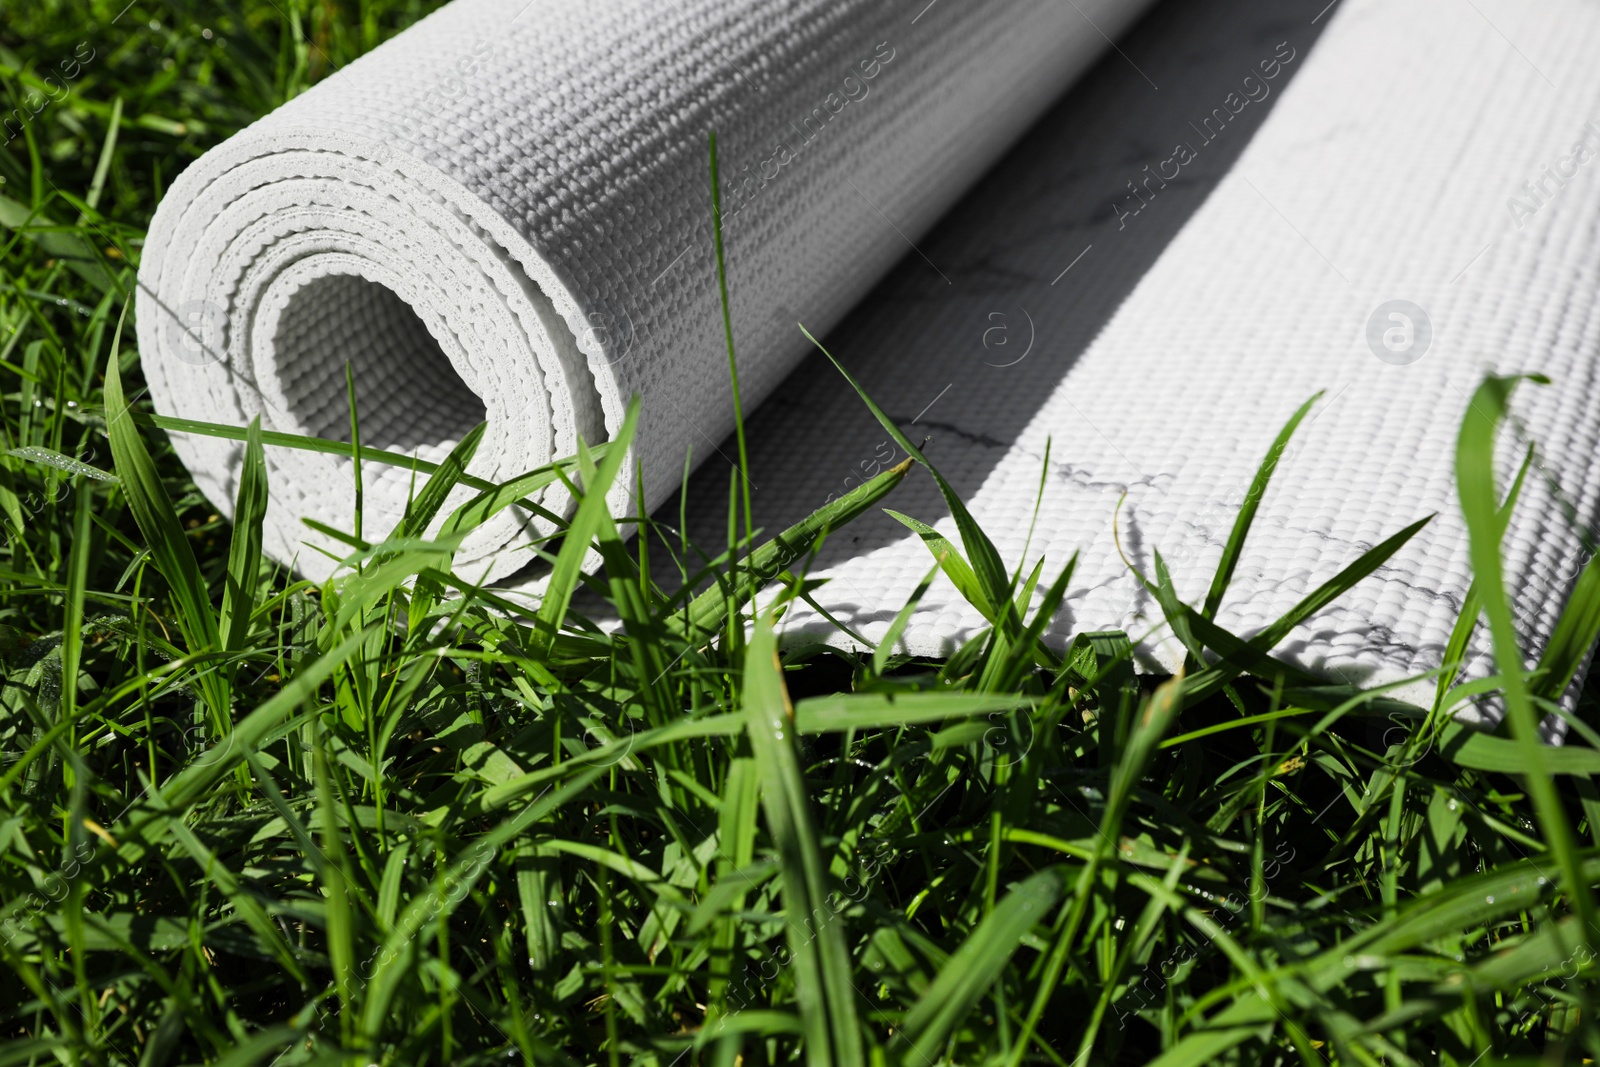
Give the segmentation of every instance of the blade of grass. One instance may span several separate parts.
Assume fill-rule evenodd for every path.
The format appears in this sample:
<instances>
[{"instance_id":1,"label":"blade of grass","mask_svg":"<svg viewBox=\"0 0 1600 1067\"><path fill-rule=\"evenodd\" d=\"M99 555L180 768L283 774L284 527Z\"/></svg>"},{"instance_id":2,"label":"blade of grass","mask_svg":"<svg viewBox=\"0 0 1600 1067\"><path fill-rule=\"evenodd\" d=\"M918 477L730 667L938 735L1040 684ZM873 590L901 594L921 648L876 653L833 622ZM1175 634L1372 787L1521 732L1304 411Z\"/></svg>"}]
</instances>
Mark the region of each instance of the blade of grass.
<instances>
[{"instance_id":1,"label":"blade of grass","mask_svg":"<svg viewBox=\"0 0 1600 1067\"><path fill-rule=\"evenodd\" d=\"M1264 654L1280 642L1297 626L1317 613L1357 583L1373 573L1431 520L1431 515L1403 529L1372 548L1320 586L1246 644L1249 654ZM1226 656L1222 661L1190 678L1185 698L1186 703L1198 700L1220 689L1235 677L1249 669L1249 657L1243 654ZM1190 623L1199 629L1201 616L1190 616Z\"/></svg>"},{"instance_id":2,"label":"blade of grass","mask_svg":"<svg viewBox=\"0 0 1600 1067\"><path fill-rule=\"evenodd\" d=\"M1013 710L1033 703L1029 697L1015 693L917 691L904 693L841 693L802 700L793 710L793 728L800 734L816 734L852 730L864 730L929 723Z\"/></svg>"},{"instance_id":3,"label":"blade of grass","mask_svg":"<svg viewBox=\"0 0 1600 1067\"><path fill-rule=\"evenodd\" d=\"M962 537L962 542L978 583L989 603L995 606L998 626L1011 638L1022 628L1011 599L1011 587L1001 558L993 543L978 524L952 486L866 392L837 359L802 325L802 332L834 365L867 406L877 420L906 453L931 473Z\"/></svg>"},{"instance_id":4,"label":"blade of grass","mask_svg":"<svg viewBox=\"0 0 1600 1067\"><path fill-rule=\"evenodd\" d=\"M359 451L348 442L263 430L263 445L349 458L358 454L363 462L394 466L426 474L436 473L442 466L411 455L361 445ZM571 465L572 460L566 459L532 471L518 479L501 485L467 474L461 476L460 483L495 499L503 507L557 480L554 470ZM249 436L247 427L133 411L130 416L137 425L145 428L243 442ZM610 449L608 443L590 446L597 458ZM515 493L506 499L507 492Z\"/></svg>"},{"instance_id":5,"label":"blade of grass","mask_svg":"<svg viewBox=\"0 0 1600 1067\"><path fill-rule=\"evenodd\" d=\"M419 493L408 503L401 521L397 526L393 536L402 539L422 536L447 500L449 495L462 480L487 428L485 421L477 425L460 440L433 474L428 479Z\"/></svg>"},{"instance_id":6,"label":"blade of grass","mask_svg":"<svg viewBox=\"0 0 1600 1067\"><path fill-rule=\"evenodd\" d=\"M966 939L941 970L932 985L897 1027L888 1052L907 1067L919 1067L939 1061L941 1047L955 1028L999 978L1023 938L1041 921L1060 897L1066 882L1065 869L1059 866L1040 870L1008 893Z\"/></svg>"},{"instance_id":7,"label":"blade of grass","mask_svg":"<svg viewBox=\"0 0 1600 1067\"><path fill-rule=\"evenodd\" d=\"M1297 428L1323 393L1319 391L1299 407L1278 434L1257 470L1228 537L1201 612L1208 619L1214 618L1235 570L1251 525L1284 451Z\"/></svg>"},{"instance_id":8,"label":"blade of grass","mask_svg":"<svg viewBox=\"0 0 1600 1067\"><path fill-rule=\"evenodd\" d=\"M874 649L871 664L871 670L874 675L881 676L890 658L894 653L894 647L940 569L940 564L935 564L923 577L905 604L895 616L882 639Z\"/></svg>"},{"instance_id":9,"label":"blade of grass","mask_svg":"<svg viewBox=\"0 0 1600 1067\"><path fill-rule=\"evenodd\" d=\"M604 522L610 518L607 496L630 446L638 424L639 402L636 396L630 403L621 426L611 443L612 447L601 461L592 478L577 492L578 504L556 559L537 614L538 626L534 640L539 644L538 652L547 653L561 627L581 576L583 566L591 550L591 544Z\"/></svg>"},{"instance_id":10,"label":"blade of grass","mask_svg":"<svg viewBox=\"0 0 1600 1067\"><path fill-rule=\"evenodd\" d=\"M1454 624L1442 657L1442 669L1437 683L1434 712L1443 710L1446 698L1463 662L1467 648L1481 615L1481 598L1477 581L1470 582L1461 610ZM1525 455L1523 463L1506 495L1497 516L1503 536L1534 458L1534 449L1530 446Z\"/></svg>"},{"instance_id":11,"label":"blade of grass","mask_svg":"<svg viewBox=\"0 0 1600 1067\"><path fill-rule=\"evenodd\" d=\"M120 844L117 854L126 865L134 865L163 838L170 819L180 815L206 795L297 708L315 696L319 688L345 660L355 653L370 634L364 631L353 634L297 672L282 690L235 725L231 732L163 784L152 799L137 804L109 832Z\"/></svg>"},{"instance_id":12,"label":"blade of grass","mask_svg":"<svg viewBox=\"0 0 1600 1067\"><path fill-rule=\"evenodd\" d=\"M713 212L715 252L720 303L727 351L739 464L738 475L741 487L744 520L745 540L750 542L754 538L749 476L749 464L728 292L723 232L723 220L716 132L712 129L708 134L708 149Z\"/></svg>"},{"instance_id":13,"label":"blade of grass","mask_svg":"<svg viewBox=\"0 0 1600 1067\"><path fill-rule=\"evenodd\" d=\"M1600 555L1590 559L1581 571L1540 659L1536 674L1529 687L1530 697L1558 700L1566 691L1581 664L1595 646L1596 640L1600 635Z\"/></svg>"},{"instance_id":14,"label":"blade of grass","mask_svg":"<svg viewBox=\"0 0 1600 1067\"><path fill-rule=\"evenodd\" d=\"M804 776L796 751L794 715L783 680L770 619L763 615L757 622L747 650L743 682L747 729L761 784L761 804L779 857L783 899L808 1063L820 1067L860 1067L864 1062L843 916L832 909L837 894L830 891L827 866L813 821Z\"/></svg>"},{"instance_id":15,"label":"blade of grass","mask_svg":"<svg viewBox=\"0 0 1600 1067\"><path fill-rule=\"evenodd\" d=\"M891 509L884 509L885 513L918 534L933 556L938 566L952 582L965 599L991 623L995 622L997 614L994 605L971 566L956 547L930 525Z\"/></svg>"},{"instance_id":16,"label":"blade of grass","mask_svg":"<svg viewBox=\"0 0 1600 1067\"><path fill-rule=\"evenodd\" d=\"M94 500L87 483L81 478L75 478L73 539L69 551L67 585L64 597L61 646L62 684L61 716L63 720L75 719L78 696L79 670L83 645L84 608L90 558L93 548L91 517Z\"/></svg>"},{"instance_id":17,"label":"blade of grass","mask_svg":"<svg viewBox=\"0 0 1600 1067\"><path fill-rule=\"evenodd\" d=\"M134 422L127 417L129 406L123 393L117 354L128 307L125 303L112 344L113 355L106 368L105 391L109 435L113 458L125 499L152 554L152 561L167 582L178 609L178 621L191 653L203 653L220 648L220 635L210 596L192 548ZM229 688L220 673L208 672L200 676L199 685L220 737L231 726Z\"/></svg>"},{"instance_id":18,"label":"blade of grass","mask_svg":"<svg viewBox=\"0 0 1600 1067\"><path fill-rule=\"evenodd\" d=\"M231 652L243 651L247 648L250 620L255 608L255 597L262 553L263 525L268 504L268 487L259 416L251 421L239 475L225 585L218 623L222 649Z\"/></svg>"},{"instance_id":19,"label":"blade of grass","mask_svg":"<svg viewBox=\"0 0 1600 1067\"><path fill-rule=\"evenodd\" d=\"M357 399L353 379L353 367L347 360L344 367L350 432L354 504L353 508L354 522L354 536L357 541L363 540L364 502L364 479Z\"/></svg>"},{"instance_id":20,"label":"blade of grass","mask_svg":"<svg viewBox=\"0 0 1600 1067\"><path fill-rule=\"evenodd\" d=\"M676 616L662 621L668 631L686 637L716 633L732 610L745 603L798 559L811 551L821 538L845 525L869 509L901 483L910 468L910 461L906 461L826 504L759 547L748 556L737 586L734 590L710 589L694 598L686 609L687 624Z\"/></svg>"},{"instance_id":21,"label":"blade of grass","mask_svg":"<svg viewBox=\"0 0 1600 1067\"><path fill-rule=\"evenodd\" d=\"M1159 749L1160 742L1180 712L1184 678L1181 673L1163 685L1144 702L1114 763L1093 857L1080 871L1068 909L1047 959L1032 1004L1008 1060L1009 1067L1018 1066L1055 991L1085 915L1097 894L1093 891L1101 869L1108 863L1114 842L1120 838L1122 824L1136 784Z\"/></svg>"},{"instance_id":22,"label":"blade of grass","mask_svg":"<svg viewBox=\"0 0 1600 1067\"><path fill-rule=\"evenodd\" d=\"M733 886L726 905L728 913L719 919L712 950L715 954L709 988L712 1010L722 1017L726 1017L726 991L734 965L733 954L741 929L736 914L744 909L748 884L746 871L754 860L760 790L756 762L752 756L742 754L734 757L728 767L718 815L718 873L715 889Z\"/></svg>"},{"instance_id":23,"label":"blade of grass","mask_svg":"<svg viewBox=\"0 0 1600 1067\"><path fill-rule=\"evenodd\" d=\"M90 186L84 201L90 209L97 209L113 159L123 114L123 102L120 95L113 99L105 137ZM80 217L80 223L85 220Z\"/></svg>"},{"instance_id":24,"label":"blade of grass","mask_svg":"<svg viewBox=\"0 0 1600 1067\"><path fill-rule=\"evenodd\" d=\"M1560 865L1570 901L1580 920L1584 941L1592 951L1600 936L1590 883L1584 878L1575 837L1549 771L1531 693L1522 673L1525 667L1509 601L1504 588L1500 548L1499 496L1495 484L1495 437L1518 378L1489 377L1478 387L1463 418L1456 451L1458 494L1467 528L1474 575L1481 588L1485 615L1489 623L1496 662L1503 679L1503 693L1513 733L1522 752L1524 780L1532 798L1542 833ZM1582 612L1592 611L1593 586L1586 586ZM1581 624L1575 621L1570 629L1576 632Z\"/></svg>"}]
</instances>

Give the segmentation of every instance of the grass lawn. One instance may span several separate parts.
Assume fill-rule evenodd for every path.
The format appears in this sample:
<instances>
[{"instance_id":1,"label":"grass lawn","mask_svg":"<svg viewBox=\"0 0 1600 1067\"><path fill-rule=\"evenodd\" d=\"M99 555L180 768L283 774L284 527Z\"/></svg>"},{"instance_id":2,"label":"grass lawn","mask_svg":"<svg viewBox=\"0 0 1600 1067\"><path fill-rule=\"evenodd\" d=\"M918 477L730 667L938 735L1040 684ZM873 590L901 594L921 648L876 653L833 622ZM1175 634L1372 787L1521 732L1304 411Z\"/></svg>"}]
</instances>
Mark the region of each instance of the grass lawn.
<instances>
[{"instance_id":1,"label":"grass lawn","mask_svg":"<svg viewBox=\"0 0 1600 1067\"><path fill-rule=\"evenodd\" d=\"M1039 636L1072 580L1070 559L1032 560L1011 572L950 492L961 543L929 537L930 559L994 624L946 662L776 646L783 605L810 594L804 564L821 535L892 499L899 480L939 476L923 461L888 472L776 538L734 507L729 545L686 547L672 536L626 539L603 503L633 423L612 443L479 495L423 540L478 437L436 468L422 464L404 529L377 545L348 530L349 566L327 586L303 583L260 556L260 517L271 492L254 428L232 527L196 492L144 397L128 308L143 229L172 176L206 149L437 6L415 0L0 0L5 146L0 153L0 671L0 1064L906 1064L1457 1064L1586 1062L1600 1057L1594 885L1600 882L1600 741L1580 700L1565 749L1545 749L1535 735L1600 631L1600 572L1587 570L1537 671L1523 671L1496 546L1521 481L1496 484L1490 458L1510 381L1485 381L1461 430L1457 475L1478 580L1428 708L1312 677L1269 656L1288 630L1367 575L1417 527L1399 531L1248 643L1212 622L1254 514L1246 503L1204 605L1181 605L1162 566L1144 577L1192 658L1179 678L1135 677L1125 634L1080 634L1062 655ZM537 618L512 618L451 571L451 539L558 479L576 498L568 536L544 545L554 578ZM1456 668L1473 626L1488 627L1508 674L1457 686ZM1497 689L1508 715L1493 735L1457 729L1447 711ZM607 635L571 609L582 583L606 598L626 627ZM658 587L640 552L675 552L682 581ZM578 568L589 545L605 559L598 575Z\"/></svg>"}]
</instances>

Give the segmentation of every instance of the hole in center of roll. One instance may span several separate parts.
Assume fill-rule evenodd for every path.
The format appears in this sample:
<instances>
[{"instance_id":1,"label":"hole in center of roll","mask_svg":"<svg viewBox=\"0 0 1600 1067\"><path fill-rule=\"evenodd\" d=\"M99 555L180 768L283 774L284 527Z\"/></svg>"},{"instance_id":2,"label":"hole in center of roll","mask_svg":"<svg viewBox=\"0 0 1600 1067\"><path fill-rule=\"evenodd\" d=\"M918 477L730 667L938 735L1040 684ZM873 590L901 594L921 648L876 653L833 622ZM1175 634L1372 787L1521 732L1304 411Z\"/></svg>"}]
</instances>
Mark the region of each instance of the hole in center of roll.
<instances>
[{"instance_id":1,"label":"hole in center of roll","mask_svg":"<svg viewBox=\"0 0 1600 1067\"><path fill-rule=\"evenodd\" d=\"M345 363L351 365L362 445L439 460L487 415L483 402L463 381L420 317L400 296L382 284L351 274L331 274L314 279L293 292L280 313L273 341L283 392L293 418L312 436L349 441L350 419L345 376Z\"/></svg>"}]
</instances>

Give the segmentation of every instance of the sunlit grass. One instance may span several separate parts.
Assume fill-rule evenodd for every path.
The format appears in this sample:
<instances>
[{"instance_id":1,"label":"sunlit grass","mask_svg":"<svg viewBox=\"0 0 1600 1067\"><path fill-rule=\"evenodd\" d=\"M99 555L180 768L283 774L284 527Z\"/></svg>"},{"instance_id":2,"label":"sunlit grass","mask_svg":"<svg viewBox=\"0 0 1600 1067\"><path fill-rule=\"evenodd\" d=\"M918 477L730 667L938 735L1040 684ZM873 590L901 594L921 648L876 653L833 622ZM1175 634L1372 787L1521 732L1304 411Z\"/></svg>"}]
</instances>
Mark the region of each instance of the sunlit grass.
<instances>
[{"instance_id":1,"label":"sunlit grass","mask_svg":"<svg viewBox=\"0 0 1600 1067\"><path fill-rule=\"evenodd\" d=\"M420 474L402 527L378 544L341 530L352 555L327 585L300 582L260 556L264 443L353 451L233 426L247 457L231 528L199 496L164 434L224 431L151 417L124 309L143 226L175 171L199 152L425 12L417 3L250 2L237 9L140 2L115 22L121 1L87 8L45 2L4 12L0 57L13 101L86 40L94 56L0 154L1 519L0 694L0 1063L72 1063L1006 1064L1579 1062L1600 1053L1590 1002L1596 965L1591 886L1600 880L1600 739L1579 714L1565 749L1535 740L1600 630L1600 576L1586 570L1538 669L1523 673L1498 568L1497 542L1521 484L1496 485L1490 459L1509 380L1484 383L1460 432L1459 483L1478 581L1429 708L1307 675L1270 655L1291 629L1373 572L1427 517L1392 534L1260 634L1231 635L1214 620L1260 499L1308 401L1265 457L1202 606L1182 604L1163 562L1142 577L1191 657L1180 678L1135 677L1127 634L1079 634L1062 654L1040 638L1072 583L1072 559L1005 561L938 472L862 394L910 460L777 536L755 529L735 483L732 543L685 554L678 582L659 584L640 552L678 549L676 534L629 539L606 506L637 412L612 441L496 488L462 475L480 435ZM849 654L779 646L785 608L811 593L805 565L819 540L892 496L905 477L937 479L958 535L940 535L934 514L900 516L930 548L928 581L951 581L992 626L944 662L896 653L911 603L878 647ZM571 493L565 536L543 544L551 585L535 615L516 615L452 570L452 546L492 515L553 484ZM1455 670L1480 611L1511 676L1457 687ZM1459 730L1449 710L1498 687L1510 715L1501 734ZM622 627L598 629L573 609L598 596ZM463 484L478 495L448 514L444 501ZM364 449L363 465L401 459Z\"/></svg>"}]
</instances>

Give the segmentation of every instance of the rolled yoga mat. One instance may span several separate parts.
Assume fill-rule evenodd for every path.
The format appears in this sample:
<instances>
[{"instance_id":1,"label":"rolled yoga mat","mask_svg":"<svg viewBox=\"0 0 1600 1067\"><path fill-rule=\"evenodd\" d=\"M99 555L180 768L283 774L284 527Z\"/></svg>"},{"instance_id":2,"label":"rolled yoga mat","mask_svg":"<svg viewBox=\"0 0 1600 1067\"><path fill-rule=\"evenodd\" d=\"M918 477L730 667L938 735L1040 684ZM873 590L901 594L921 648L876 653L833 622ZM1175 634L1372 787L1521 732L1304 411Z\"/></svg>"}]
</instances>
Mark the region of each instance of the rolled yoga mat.
<instances>
[{"instance_id":1,"label":"rolled yoga mat","mask_svg":"<svg viewBox=\"0 0 1600 1067\"><path fill-rule=\"evenodd\" d=\"M921 235L1146 5L1142 0L1013 0L992 4L818 0L457 0L211 151L181 174L157 210L141 265L137 321L145 371L157 408L174 415L240 424L259 414L266 428L348 440L345 362L352 366L363 444L438 460L480 420L489 426L470 473L503 481L615 432L631 395L644 398L636 448L614 495L619 511L657 504L678 487L688 449L704 460L734 425L715 269L707 133L718 130L733 316L738 325L743 396L752 403L771 392L808 349L788 306L803 298L816 328L831 326L906 250L899 234ZM302 516L348 531L355 501L351 464L304 451L271 449L267 552L320 580L347 550L303 525ZM473 534L456 559L474 580L504 579L530 563L526 521L508 513ZM222 508L232 500L239 452L202 437L177 435L174 443L204 492ZM364 533L380 537L401 515L413 479L403 467L366 471ZM862 226L863 210L895 229Z\"/></svg>"},{"instance_id":2,"label":"rolled yoga mat","mask_svg":"<svg viewBox=\"0 0 1600 1067\"><path fill-rule=\"evenodd\" d=\"M691 486L691 524L716 540L726 499L730 406L712 251L704 130L720 131L733 318L746 403L770 396L750 425L758 522L775 529L898 457L831 368L803 357L795 320L819 332L967 497L1009 563L1081 559L1053 634L1126 628L1149 669L1172 669L1181 655L1115 544L1148 573L1159 548L1187 601L1201 601L1240 499L1276 430L1313 391L1325 395L1278 470L1217 621L1247 638L1372 545L1429 512L1436 519L1373 577L1291 633L1276 653L1338 679L1382 684L1436 668L1471 579L1451 469L1459 419L1482 372L1544 370L1557 384L1520 393L1514 438L1539 441L1542 457L1505 539L1509 583L1530 657L1542 650L1589 544L1599 496L1596 280L1600 275L1600 166L1574 149L1600 117L1600 8L1573 0L1526 8L1506 0L1370 0L1164 4L1035 128L1028 127L1140 12L1136 3L489 3L460 0L191 165L157 213L141 268L139 334L154 397L164 412L342 437L344 361L353 363L366 442L435 459L486 413L491 426L473 473L505 478L614 429L626 397L641 394L640 483L618 487L618 510L658 504L677 488L686 450L705 463ZM868 643L880 638L931 562L917 537L876 515L832 538L810 573L831 579L818 601ZM270 551L316 577L329 572L300 516L350 525L349 469L327 458L274 451ZM945 655L985 624L940 577L900 641L905 652ZM462 553L469 575L518 582L526 533L506 518ZM174 440L208 496L226 507L237 456L182 434ZM909 479L891 505L932 521L944 511L926 479ZM410 476L396 471L368 490L368 504L397 516ZM798 610L786 632L851 644L827 619ZM989 167L995 168L937 228L932 223ZM1469 674L1489 670L1480 633ZM1507 439L1504 476L1521 456L1519 440ZM1427 703L1432 681L1399 692Z\"/></svg>"}]
</instances>

